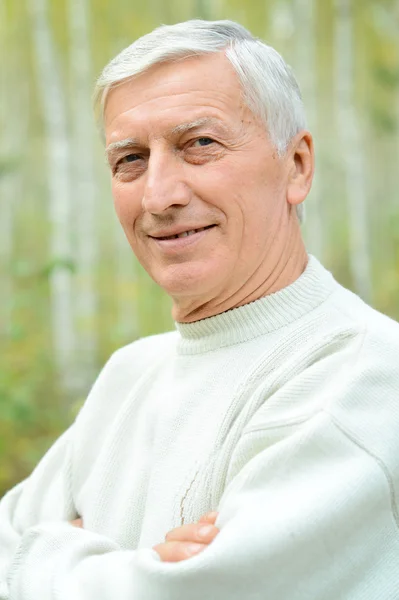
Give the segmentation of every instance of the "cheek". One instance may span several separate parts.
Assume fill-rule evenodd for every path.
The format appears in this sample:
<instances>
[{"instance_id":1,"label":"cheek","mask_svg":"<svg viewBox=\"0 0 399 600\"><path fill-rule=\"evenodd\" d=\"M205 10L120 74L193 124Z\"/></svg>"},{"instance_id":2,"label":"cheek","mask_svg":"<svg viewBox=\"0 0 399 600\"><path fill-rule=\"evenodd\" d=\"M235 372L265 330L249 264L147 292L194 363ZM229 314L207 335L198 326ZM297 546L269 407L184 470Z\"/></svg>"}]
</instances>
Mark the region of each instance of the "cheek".
<instances>
[{"instance_id":1,"label":"cheek","mask_svg":"<svg viewBox=\"0 0 399 600\"><path fill-rule=\"evenodd\" d=\"M140 207L141 205L136 193L134 193L132 189L129 189L129 184L123 184L113 181L111 187L115 210L118 217L123 227L127 228L131 231L134 224L140 212Z\"/></svg>"}]
</instances>

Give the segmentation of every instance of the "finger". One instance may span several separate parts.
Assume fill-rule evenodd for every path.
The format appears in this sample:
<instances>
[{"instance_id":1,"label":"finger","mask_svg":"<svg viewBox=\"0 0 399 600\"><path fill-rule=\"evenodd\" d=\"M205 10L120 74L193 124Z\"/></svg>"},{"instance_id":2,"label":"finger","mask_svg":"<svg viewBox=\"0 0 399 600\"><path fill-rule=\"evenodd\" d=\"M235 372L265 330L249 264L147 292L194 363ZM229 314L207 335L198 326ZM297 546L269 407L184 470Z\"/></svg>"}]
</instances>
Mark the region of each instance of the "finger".
<instances>
[{"instance_id":1,"label":"finger","mask_svg":"<svg viewBox=\"0 0 399 600\"><path fill-rule=\"evenodd\" d=\"M161 543L153 547L164 562L179 562L187 559L203 551L208 546L205 544L172 541L172 542Z\"/></svg>"},{"instance_id":2,"label":"finger","mask_svg":"<svg viewBox=\"0 0 399 600\"><path fill-rule=\"evenodd\" d=\"M74 520L69 523L74 526L79 528L83 528L83 522L81 518L78 518Z\"/></svg>"},{"instance_id":3,"label":"finger","mask_svg":"<svg viewBox=\"0 0 399 600\"><path fill-rule=\"evenodd\" d=\"M208 522L214 524L217 518L219 513L216 511L212 511L207 513L200 518L198 522Z\"/></svg>"},{"instance_id":4,"label":"finger","mask_svg":"<svg viewBox=\"0 0 399 600\"><path fill-rule=\"evenodd\" d=\"M219 532L219 529L210 523L202 522L203 523L188 524L174 529L167 533L165 538L166 542L175 541L187 542L210 543Z\"/></svg>"}]
</instances>

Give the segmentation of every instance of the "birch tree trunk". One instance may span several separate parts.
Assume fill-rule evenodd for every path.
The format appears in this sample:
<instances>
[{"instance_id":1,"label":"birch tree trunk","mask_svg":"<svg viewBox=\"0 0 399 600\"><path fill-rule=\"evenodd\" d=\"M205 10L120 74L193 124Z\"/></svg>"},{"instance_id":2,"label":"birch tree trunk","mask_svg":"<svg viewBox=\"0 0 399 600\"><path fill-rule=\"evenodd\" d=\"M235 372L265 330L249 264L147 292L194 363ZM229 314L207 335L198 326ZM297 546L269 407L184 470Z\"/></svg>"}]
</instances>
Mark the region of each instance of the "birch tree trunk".
<instances>
[{"instance_id":1,"label":"birch tree trunk","mask_svg":"<svg viewBox=\"0 0 399 600\"><path fill-rule=\"evenodd\" d=\"M216 0L195 0L194 9L195 14L196 18L207 19L213 19L213 15L215 8L213 2L216 2Z\"/></svg>"},{"instance_id":2,"label":"birch tree trunk","mask_svg":"<svg viewBox=\"0 0 399 600\"><path fill-rule=\"evenodd\" d=\"M42 110L47 158L47 180L49 200L50 239L49 250L52 267L50 275L51 310L51 324L55 362L63 389L69 391L74 388L73 356L76 349L71 297L72 287L72 278L71 269L68 263L71 259L70 214L71 195L70 184L70 154L68 134L68 125L59 64L48 19L48 7L45 0L29 0L28 4L32 31L37 83Z\"/></svg>"},{"instance_id":3,"label":"birch tree trunk","mask_svg":"<svg viewBox=\"0 0 399 600\"><path fill-rule=\"evenodd\" d=\"M399 82L397 82L396 103L397 112L396 113L396 120L397 142L397 164L399 168ZM397 50L397 63L399 66L399 0L396 0L396 5L395 26ZM394 200L396 210L394 213L394 217L399 217L399 192L397 187L393 190Z\"/></svg>"},{"instance_id":4,"label":"birch tree trunk","mask_svg":"<svg viewBox=\"0 0 399 600\"><path fill-rule=\"evenodd\" d=\"M316 15L316 0L294 0L294 9L296 30L294 36L294 43L293 64L301 89L310 128L317 144L318 107L319 97L317 91L317 72ZM322 261L324 257L324 247L325 235L321 202L321 189L319 173L316 169L312 190L307 201L306 222L307 241L309 241L309 250ZM317 146L316 148L316 161L317 159Z\"/></svg>"},{"instance_id":5,"label":"birch tree trunk","mask_svg":"<svg viewBox=\"0 0 399 600\"><path fill-rule=\"evenodd\" d=\"M23 147L27 138L28 120L26 83L20 76L22 65L20 48L14 41L14 28L8 18L4 0L0 0L0 159L0 263L1 285L0 322L0 334L8 335L11 331L13 312L13 279L11 266L13 249L14 221L17 201L22 195L23 178L21 164Z\"/></svg>"},{"instance_id":6,"label":"birch tree trunk","mask_svg":"<svg viewBox=\"0 0 399 600\"><path fill-rule=\"evenodd\" d=\"M10 50L6 27L7 22L6 8L3 0L1 0L0 5L0 111L0 126L2 133L0 137L0 274L2 281L2 297L0 317L0 334L5 335L9 333L12 314L11 308L12 298L12 280L10 270L12 247L12 234L13 208L10 186L9 160L13 150L9 148L10 138L10 133L9 96L8 90L10 85L8 63L10 59Z\"/></svg>"},{"instance_id":7,"label":"birch tree trunk","mask_svg":"<svg viewBox=\"0 0 399 600\"><path fill-rule=\"evenodd\" d=\"M95 133L91 101L93 76L91 59L88 0L68 0L68 8L70 72L71 80L73 148L72 173L73 189L73 220L75 227L74 236L76 241L74 258L77 269L75 301L75 312L77 327L77 338L78 344L77 353L78 363L77 367L78 387L82 392L87 390L95 375L98 340L96 319L98 307L98 300L96 292L95 281L98 251L98 245L96 225L98 192L96 181L94 159L94 137Z\"/></svg>"},{"instance_id":8,"label":"birch tree trunk","mask_svg":"<svg viewBox=\"0 0 399 600\"><path fill-rule=\"evenodd\" d=\"M354 69L354 45L353 6L351 0L335 0L335 38L334 42L335 54L335 74L337 123L345 182L349 221L350 268L355 290L365 301L370 301L372 293L371 267L367 215L367 188L366 173L359 117L354 105L354 88L355 84Z\"/></svg>"}]
</instances>

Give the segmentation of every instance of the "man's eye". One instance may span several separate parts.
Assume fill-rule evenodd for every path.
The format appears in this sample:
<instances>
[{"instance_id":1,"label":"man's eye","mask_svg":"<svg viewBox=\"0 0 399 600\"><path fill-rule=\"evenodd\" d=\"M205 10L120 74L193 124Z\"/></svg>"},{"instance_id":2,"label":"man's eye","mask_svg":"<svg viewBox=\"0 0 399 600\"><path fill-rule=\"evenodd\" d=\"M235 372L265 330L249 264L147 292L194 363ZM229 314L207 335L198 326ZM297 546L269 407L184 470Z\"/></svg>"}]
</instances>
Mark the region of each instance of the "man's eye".
<instances>
[{"instance_id":1,"label":"man's eye","mask_svg":"<svg viewBox=\"0 0 399 600\"><path fill-rule=\"evenodd\" d=\"M133 162L134 162L140 159L142 157L138 154L129 154L122 158L120 162L122 163Z\"/></svg>"},{"instance_id":2,"label":"man's eye","mask_svg":"<svg viewBox=\"0 0 399 600\"><path fill-rule=\"evenodd\" d=\"M141 174L146 166L146 156L140 153L132 153L121 157L112 168L113 175L118 176L131 177L135 178Z\"/></svg>"},{"instance_id":3,"label":"man's eye","mask_svg":"<svg viewBox=\"0 0 399 600\"><path fill-rule=\"evenodd\" d=\"M201 137L195 141L193 145L197 147L199 146L202 147L207 146L215 142L214 141L214 140L208 137Z\"/></svg>"}]
</instances>

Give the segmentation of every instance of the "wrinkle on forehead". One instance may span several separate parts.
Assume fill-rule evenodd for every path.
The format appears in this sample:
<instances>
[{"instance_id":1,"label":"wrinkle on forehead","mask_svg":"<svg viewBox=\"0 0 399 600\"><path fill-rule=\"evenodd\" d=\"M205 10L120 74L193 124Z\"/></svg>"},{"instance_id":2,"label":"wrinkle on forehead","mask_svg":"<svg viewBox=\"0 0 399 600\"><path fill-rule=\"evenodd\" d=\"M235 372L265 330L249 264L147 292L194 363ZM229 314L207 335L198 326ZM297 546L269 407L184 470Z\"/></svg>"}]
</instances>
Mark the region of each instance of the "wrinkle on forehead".
<instances>
[{"instance_id":1,"label":"wrinkle on forehead","mask_svg":"<svg viewBox=\"0 0 399 600\"><path fill-rule=\"evenodd\" d=\"M167 112L180 109L187 113L185 118L190 121L189 108L214 107L217 112L236 112L243 109L241 85L236 74L228 60L223 54L215 54L211 56L192 57L179 62L161 64L155 66L148 71L109 91L104 114L105 120L105 126L108 132L118 126L120 120L122 128L128 120L134 119L136 114L142 116L145 120L153 117L160 110Z\"/></svg>"},{"instance_id":2,"label":"wrinkle on forehead","mask_svg":"<svg viewBox=\"0 0 399 600\"><path fill-rule=\"evenodd\" d=\"M211 116L205 116L195 120L179 124L166 131L166 137L179 135L180 136L191 131L205 127L213 127L227 135L232 133L231 129L219 119ZM142 145L142 142L139 138L129 137L127 138L110 143L106 148L105 153L108 158L114 153L124 149L138 147Z\"/></svg>"},{"instance_id":3,"label":"wrinkle on forehead","mask_svg":"<svg viewBox=\"0 0 399 600\"><path fill-rule=\"evenodd\" d=\"M224 124L217 118L204 116L193 121L185 123L180 124L174 127L173 127L171 131L172 135L181 135L193 129L209 126L216 125L216 126L225 128Z\"/></svg>"}]
</instances>

